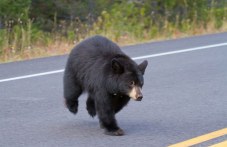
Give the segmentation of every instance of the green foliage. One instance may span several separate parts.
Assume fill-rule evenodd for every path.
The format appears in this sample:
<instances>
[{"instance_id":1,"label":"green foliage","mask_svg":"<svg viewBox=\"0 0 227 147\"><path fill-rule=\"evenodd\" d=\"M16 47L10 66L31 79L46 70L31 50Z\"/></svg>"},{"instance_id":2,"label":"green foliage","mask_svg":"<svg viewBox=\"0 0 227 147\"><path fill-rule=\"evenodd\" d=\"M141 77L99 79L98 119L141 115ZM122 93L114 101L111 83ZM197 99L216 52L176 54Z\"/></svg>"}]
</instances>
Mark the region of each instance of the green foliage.
<instances>
[{"instance_id":1,"label":"green foliage","mask_svg":"<svg viewBox=\"0 0 227 147\"><path fill-rule=\"evenodd\" d=\"M29 36L29 32L27 28L26 29L24 28L28 25L27 22L29 19L29 15L28 17L29 12L29 8L30 6L31 0L1 0L0 3L0 26L5 28L0 28L0 54L4 54L9 52L13 52L17 51L14 48L15 46L20 49L24 48L25 44L29 43L30 45L30 41L25 36Z\"/></svg>"},{"instance_id":2,"label":"green foliage","mask_svg":"<svg viewBox=\"0 0 227 147\"><path fill-rule=\"evenodd\" d=\"M114 4L109 11L103 11L101 15L96 23L95 27L99 27L100 28L95 30L103 30L107 36L109 32L113 32L112 37L118 40L120 36L129 35L133 35L138 38L143 38L144 33L147 31L147 28L150 28L151 23L151 19L145 16L146 10L144 7L138 7L133 3L129 3L123 2L119 4Z\"/></svg>"},{"instance_id":3,"label":"green foliage","mask_svg":"<svg viewBox=\"0 0 227 147\"><path fill-rule=\"evenodd\" d=\"M224 19L224 14L225 14L223 10L219 8L217 8L217 10L216 8L214 12L215 20L215 26L216 28L220 28L222 26L223 22L222 20Z\"/></svg>"},{"instance_id":4,"label":"green foliage","mask_svg":"<svg viewBox=\"0 0 227 147\"><path fill-rule=\"evenodd\" d=\"M220 30L227 21L227 0L139 0L115 0L117 1L109 0L47 0L0 0L0 55L11 54L15 54L29 50L34 50L36 46L47 46L59 42L75 43L90 35L97 34L101 34L116 40L117 41L124 39L148 40L162 36L165 37L170 37L180 32L185 33L193 32L199 28L207 29L213 27Z\"/></svg>"},{"instance_id":5,"label":"green foliage","mask_svg":"<svg viewBox=\"0 0 227 147\"><path fill-rule=\"evenodd\" d=\"M31 0L0 0L0 18L6 20L6 21L8 20L12 20L16 21L17 19L21 19L19 20L23 21L28 19L28 13L31 2Z\"/></svg>"}]
</instances>

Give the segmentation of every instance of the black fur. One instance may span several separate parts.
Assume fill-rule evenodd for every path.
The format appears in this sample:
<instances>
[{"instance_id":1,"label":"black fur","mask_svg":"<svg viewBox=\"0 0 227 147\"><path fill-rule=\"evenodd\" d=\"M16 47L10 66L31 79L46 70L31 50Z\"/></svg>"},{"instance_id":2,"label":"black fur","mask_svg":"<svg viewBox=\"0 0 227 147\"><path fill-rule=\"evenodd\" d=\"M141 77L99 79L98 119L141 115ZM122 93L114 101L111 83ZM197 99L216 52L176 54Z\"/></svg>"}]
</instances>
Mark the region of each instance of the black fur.
<instances>
[{"instance_id":1,"label":"black fur","mask_svg":"<svg viewBox=\"0 0 227 147\"><path fill-rule=\"evenodd\" d=\"M145 69L147 65L147 61L144 61L142 64L138 65L120 50L119 46L114 43L106 38L101 36L94 36L83 41L74 48L71 52L68 59L65 70L64 77L64 93L65 101L66 105L71 112L75 114L77 113L78 105L78 98L84 90L88 92L87 106L87 110L89 114L93 117L97 114L99 118L100 122L100 126L106 129L107 134L112 135L123 135L124 132L118 126L115 117L115 113L119 112L128 102L130 98L129 99L128 93L130 89L130 82L135 81L138 86L143 87L143 76Z\"/></svg>"}]
</instances>

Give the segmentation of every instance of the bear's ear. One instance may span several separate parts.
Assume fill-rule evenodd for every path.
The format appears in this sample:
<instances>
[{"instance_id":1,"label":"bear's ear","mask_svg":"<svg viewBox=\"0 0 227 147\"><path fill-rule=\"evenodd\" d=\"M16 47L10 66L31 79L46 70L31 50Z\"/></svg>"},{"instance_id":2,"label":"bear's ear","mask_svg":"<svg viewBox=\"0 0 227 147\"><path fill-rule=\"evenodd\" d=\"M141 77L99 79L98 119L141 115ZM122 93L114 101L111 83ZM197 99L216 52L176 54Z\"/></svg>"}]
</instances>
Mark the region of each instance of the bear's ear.
<instances>
[{"instance_id":1,"label":"bear's ear","mask_svg":"<svg viewBox=\"0 0 227 147\"><path fill-rule=\"evenodd\" d=\"M124 68L119 61L115 58L113 60L112 58L111 64L113 71L118 74L122 74L124 72Z\"/></svg>"},{"instance_id":2,"label":"bear's ear","mask_svg":"<svg viewBox=\"0 0 227 147\"><path fill-rule=\"evenodd\" d=\"M140 64L138 66L139 70L141 71L143 75L144 75L146 67L147 67L148 63L148 62L149 61L145 60Z\"/></svg>"}]
</instances>

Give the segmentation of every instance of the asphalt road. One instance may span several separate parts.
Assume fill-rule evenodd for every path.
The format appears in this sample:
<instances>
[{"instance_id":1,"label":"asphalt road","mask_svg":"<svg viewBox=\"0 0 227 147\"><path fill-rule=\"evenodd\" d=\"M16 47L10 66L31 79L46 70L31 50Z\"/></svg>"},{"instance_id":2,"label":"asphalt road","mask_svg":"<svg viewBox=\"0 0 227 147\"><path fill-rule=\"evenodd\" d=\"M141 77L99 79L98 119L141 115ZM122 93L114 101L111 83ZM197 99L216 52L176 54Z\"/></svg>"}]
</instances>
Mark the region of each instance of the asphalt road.
<instances>
[{"instance_id":1,"label":"asphalt road","mask_svg":"<svg viewBox=\"0 0 227 147\"><path fill-rule=\"evenodd\" d=\"M135 59L138 63L145 59L148 60L149 64L145 74L145 85L143 89L144 99L140 102L131 101L117 116L119 126L124 129L126 135L119 137L108 136L103 134L103 130L99 128L99 126L97 118L93 119L88 115L85 108L86 94L81 96L79 111L77 115L71 114L64 106L63 102L62 73L67 57L68 56L59 56L12 63L0 64L0 147L7 147L93 147L119 147L123 146L130 147L160 147L167 146L218 130L223 129L227 127L227 43L227 33L217 34L193 37L175 40L155 42L123 47L123 51ZM227 140L227 133L220 137L197 144L194 146L206 146L222 142ZM25 75L33 75L39 73L45 73L52 71L59 71L50 74L46 74L21 78ZM134 57L140 57L140 59Z\"/></svg>"}]
</instances>

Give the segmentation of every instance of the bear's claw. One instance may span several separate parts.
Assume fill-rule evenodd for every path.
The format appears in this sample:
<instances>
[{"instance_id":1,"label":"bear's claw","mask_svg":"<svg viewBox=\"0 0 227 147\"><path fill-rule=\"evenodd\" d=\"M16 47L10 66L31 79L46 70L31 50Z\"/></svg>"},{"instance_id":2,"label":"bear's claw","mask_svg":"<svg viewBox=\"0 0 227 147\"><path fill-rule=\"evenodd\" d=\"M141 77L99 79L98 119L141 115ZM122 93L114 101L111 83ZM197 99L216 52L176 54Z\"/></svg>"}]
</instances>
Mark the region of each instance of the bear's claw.
<instances>
[{"instance_id":1,"label":"bear's claw","mask_svg":"<svg viewBox=\"0 0 227 147\"><path fill-rule=\"evenodd\" d=\"M93 108L89 107L88 109L87 107L87 110L89 114L91 117L95 117L96 116L96 112L95 108Z\"/></svg>"},{"instance_id":2,"label":"bear's claw","mask_svg":"<svg viewBox=\"0 0 227 147\"><path fill-rule=\"evenodd\" d=\"M106 131L105 133L106 135L117 136L123 136L125 134L123 130L121 129L119 129L115 131Z\"/></svg>"}]
</instances>

